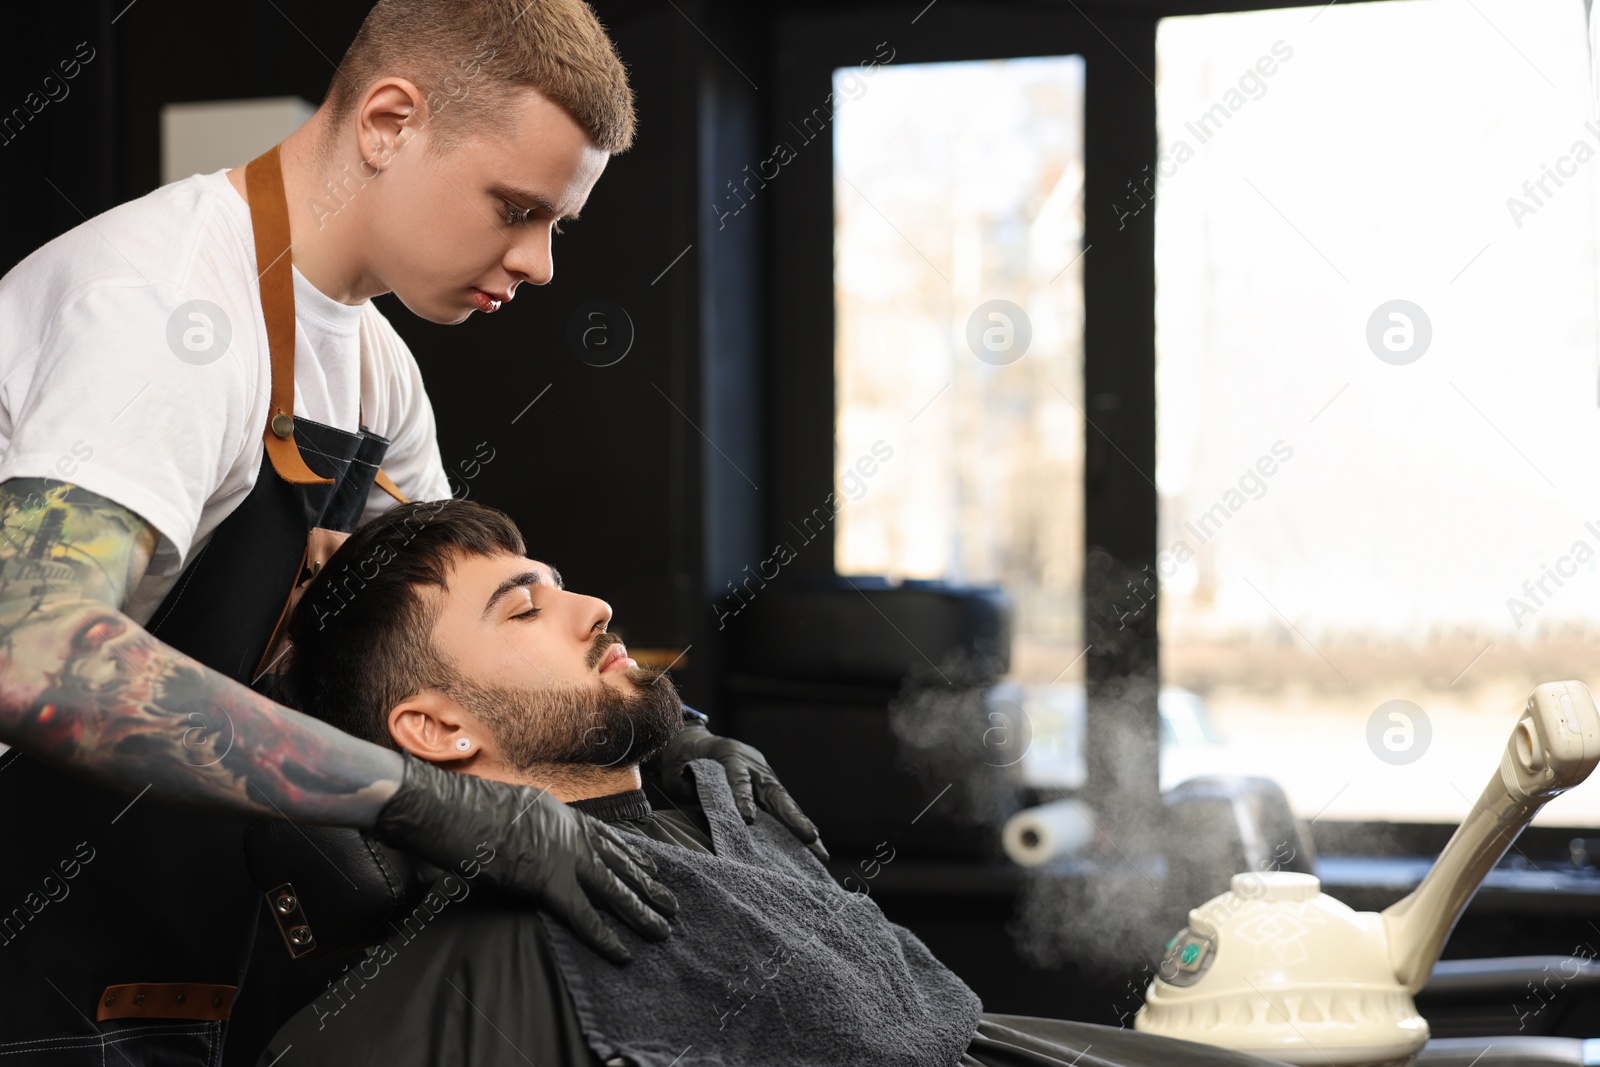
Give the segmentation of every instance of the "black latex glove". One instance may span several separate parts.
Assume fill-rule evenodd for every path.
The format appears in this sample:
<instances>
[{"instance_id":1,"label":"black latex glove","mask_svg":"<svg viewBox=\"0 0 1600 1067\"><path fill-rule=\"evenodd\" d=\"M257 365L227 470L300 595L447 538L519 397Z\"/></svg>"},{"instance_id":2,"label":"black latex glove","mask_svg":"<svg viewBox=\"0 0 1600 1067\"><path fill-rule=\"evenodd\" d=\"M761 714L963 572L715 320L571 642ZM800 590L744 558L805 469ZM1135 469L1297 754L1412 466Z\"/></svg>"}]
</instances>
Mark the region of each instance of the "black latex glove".
<instances>
[{"instance_id":1,"label":"black latex glove","mask_svg":"<svg viewBox=\"0 0 1600 1067\"><path fill-rule=\"evenodd\" d=\"M485 881L510 892L529 897L564 920L588 944L614 963L630 959L629 952L590 902L590 893L645 937L663 941L671 931L665 916L675 915L678 905L672 893L654 879L655 862L625 843L617 831L540 790L443 770L404 752L402 784L380 812L372 832L379 839L450 869L476 858ZM495 850L488 861L476 852L485 843Z\"/></svg>"},{"instance_id":2,"label":"black latex glove","mask_svg":"<svg viewBox=\"0 0 1600 1067\"><path fill-rule=\"evenodd\" d=\"M756 803L783 822L807 848L823 860L830 858L816 827L803 813L778 780L763 754L752 746L713 734L698 722L688 722L660 754L659 763L663 787L671 795L694 800L692 784L685 772L688 762L700 758L714 759L723 765L737 807L747 824L754 822Z\"/></svg>"}]
</instances>

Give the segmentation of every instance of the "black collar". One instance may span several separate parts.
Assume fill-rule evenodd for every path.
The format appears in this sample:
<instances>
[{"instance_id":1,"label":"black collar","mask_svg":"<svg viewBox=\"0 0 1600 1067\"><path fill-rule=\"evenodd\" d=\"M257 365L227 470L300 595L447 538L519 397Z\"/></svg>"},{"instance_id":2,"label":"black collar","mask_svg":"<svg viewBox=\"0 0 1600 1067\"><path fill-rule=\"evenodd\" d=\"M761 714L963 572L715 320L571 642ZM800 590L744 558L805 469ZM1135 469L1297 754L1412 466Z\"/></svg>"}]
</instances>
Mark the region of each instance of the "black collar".
<instances>
[{"instance_id":1,"label":"black collar","mask_svg":"<svg viewBox=\"0 0 1600 1067\"><path fill-rule=\"evenodd\" d=\"M611 822L643 819L651 814L652 809L642 788L618 793L572 801L568 805L603 821Z\"/></svg>"}]
</instances>

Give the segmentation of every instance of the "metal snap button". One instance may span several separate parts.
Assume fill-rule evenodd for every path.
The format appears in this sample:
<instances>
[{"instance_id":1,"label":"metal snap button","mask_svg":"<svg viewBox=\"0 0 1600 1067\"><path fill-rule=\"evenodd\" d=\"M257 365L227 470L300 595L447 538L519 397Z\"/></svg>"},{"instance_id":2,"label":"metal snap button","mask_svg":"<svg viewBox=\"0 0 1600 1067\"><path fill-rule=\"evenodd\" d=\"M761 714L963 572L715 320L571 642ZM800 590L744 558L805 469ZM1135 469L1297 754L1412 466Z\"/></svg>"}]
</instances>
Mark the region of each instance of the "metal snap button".
<instances>
[{"instance_id":1,"label":"metal snap button","mask_svg":"<svg viewBox=\"0 0 1600 1067\"><path fill-rule=\"evenodd\" d=\"M103 1002L105 1006L110 1006L114 1003L115 999L115 995L108 995Z\"/></svg>"},{"instance_id":2,"label":"metal snap button","mask_svg":"<svg viewBox=\"0 0 1600 1067\"><path fill-rule=\"evenodd\" d=\"M294 426L293 416L281 413L273 416L270 424L272 431L281 438L288 438L293 434Z\"/></svg>"},{"instance_id":3,"label":"metal snap button","mask_svg":"<svg viewBox=\"0 0 1600 1067\"><path fill-rule=\"evenodd\" d=\"M215 1008L220 1007L222 1002L222 998L220 994L213 997L212 1006Z\"/></svg>"},{"instance_id":4,"label":"metal snap button","mask_svg":"<svg viewBox=\"0 0 1600 1067\"><path fill-rule=\"evenodd\" d=\"M137 1005L143 1004L145 997L143 993L139 993L134 996L134 1003Z\"/></svg>"},{"instance_id":5,"label":"metal snap button","mask_svg":"<svg viewBox=\"0 0 1600 1067\"><path fill-rule=\"evenodd\" d=\"M185 1003L186 999L186 995L182 992L178 992L176 995L176 1001L179 1005Z\"/></svg>"}]
</instances>

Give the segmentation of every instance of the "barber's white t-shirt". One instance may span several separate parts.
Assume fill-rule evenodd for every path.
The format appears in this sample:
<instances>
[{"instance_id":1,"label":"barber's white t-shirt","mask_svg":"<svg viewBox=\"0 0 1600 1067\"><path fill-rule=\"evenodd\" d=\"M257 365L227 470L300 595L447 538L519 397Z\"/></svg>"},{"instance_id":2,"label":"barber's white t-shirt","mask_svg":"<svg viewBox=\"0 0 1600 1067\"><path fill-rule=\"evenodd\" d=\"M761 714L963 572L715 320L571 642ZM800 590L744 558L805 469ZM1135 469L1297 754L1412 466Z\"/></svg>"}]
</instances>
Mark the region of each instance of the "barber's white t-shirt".
<instances>
[{"instance_id":1,"label":"barber's white t-shirt","mask_svg":"<svg viewBox=\"0 0 1600 1067\"><path fill-rule=\"evenodd\" d=\"M39 248L0 279L0 479L43 476L79 485L135 511L161 534L151 564L124 609L135 622L145 624L195 554L252 489L260 467L270 403L271 372L248 204L221 170L176 181L87 221ZM371 301L346 306L321 293L295 268L295 414L354 433L360 415L368 429L392 441L381 465L410 500L435 500L451 495L438 448L433 410L412 353ZM374 486L362 521L386 510L395 500ZM223 312L189 317L195 300L208 301ZM225 350L215 340L224 330L232 332Z\"/></svg>"}]
</instances>

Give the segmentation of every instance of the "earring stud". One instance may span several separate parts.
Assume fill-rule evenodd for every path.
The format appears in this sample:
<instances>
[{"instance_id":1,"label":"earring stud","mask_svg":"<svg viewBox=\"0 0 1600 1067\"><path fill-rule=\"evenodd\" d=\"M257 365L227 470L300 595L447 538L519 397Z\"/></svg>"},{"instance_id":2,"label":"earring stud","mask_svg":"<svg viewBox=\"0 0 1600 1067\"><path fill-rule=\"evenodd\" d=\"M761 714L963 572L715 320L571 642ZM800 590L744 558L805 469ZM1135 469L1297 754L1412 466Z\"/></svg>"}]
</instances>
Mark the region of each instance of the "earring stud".
<instances>
[{"instance_id":1,"label":"earring stud","mask_svg":"<svg viewBox=\"0 0 1600 1067\"><path fill-rule=\"evenodd\" d=\"M457 749L464 752L471 747L471 742L469 738L461 737L456 740L455 745Z\"/></svg>"}]
</instances>

